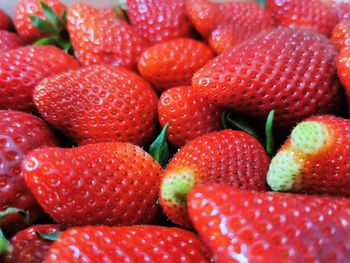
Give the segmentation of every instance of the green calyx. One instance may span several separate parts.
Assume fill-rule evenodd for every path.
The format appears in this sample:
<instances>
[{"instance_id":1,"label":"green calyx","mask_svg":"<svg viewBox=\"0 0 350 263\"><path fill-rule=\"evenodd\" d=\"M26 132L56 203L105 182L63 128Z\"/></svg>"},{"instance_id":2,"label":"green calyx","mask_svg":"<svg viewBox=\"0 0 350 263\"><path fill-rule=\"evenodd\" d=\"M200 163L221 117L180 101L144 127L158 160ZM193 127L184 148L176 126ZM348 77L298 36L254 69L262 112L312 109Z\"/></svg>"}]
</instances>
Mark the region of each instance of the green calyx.
<instances>
[{"instance_id":1,"label":"green calyx","mask_svg":"<svg viewBox=\"0 0 350 263\"><path fill-rule=\"evenodd\" d=\"M163 168L167 163L168 161L170 156L169 151L169 147L166 138L166 134L169 124L168 122L163 128L160 134L156 139L151 145L149 149L149 152L152 157L159 162L159 163Z\"/></svg>"},{"instance_id":2,"label":"green calyx","mask_svg":"<svg viewBox=\"0 0 350 263\"><path fill-rule=\"evenodd\" d=\"M12 252L13 248L11 244L6 238L3 233L1 229L0 230L0 255L4 253L7 253Z\"/></svg>"},{"instance_id":3,"label":"green calyx","mask_svg":"<svg viewBox=\"0 0 350 263\"><path fill-rule=\"evenodd\" d=\"M51 241L55 241L58 240L58 239L62 233L62 232L59 231L51 233L43 233L36 231L36 235L37 235L45 240Z\"/></svg>"}]
</instances>

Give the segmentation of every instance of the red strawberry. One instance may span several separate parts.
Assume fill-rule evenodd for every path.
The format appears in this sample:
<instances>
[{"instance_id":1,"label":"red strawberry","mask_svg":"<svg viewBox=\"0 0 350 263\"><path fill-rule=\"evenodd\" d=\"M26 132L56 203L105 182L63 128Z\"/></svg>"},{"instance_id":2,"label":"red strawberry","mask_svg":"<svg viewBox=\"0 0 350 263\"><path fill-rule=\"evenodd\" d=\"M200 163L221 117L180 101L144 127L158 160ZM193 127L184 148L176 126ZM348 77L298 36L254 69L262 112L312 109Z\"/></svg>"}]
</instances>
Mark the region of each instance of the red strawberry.
<instances>
[{"instance_id":1,"label":"red strawberry","mask_svg":"<svg viewBox=\"0 0 350 263\"><path fill-rule=\"evenodd\" d=\"M211 253L206 246L194 233L178 228L170 228L159 226L137 226L125 227L88 226L80 228L73 228L66 230L52 246L47 257L46 263L61 262L181 262L196 263L209 262Z\"/></svg>"},{"instance_id":2,"label":"red strawberry","mask_svg":"<svg viewBox=\"0 0 350 263\"><path fill-rule=\"evenodd\" d=\"M271 188L276 191L292 191L350 196L350 162L350 154L348 150L350 147L350 121L345 119L327 116L312 117L297 125L293 130L290 137L272 160L267 177L267 181Z\"/></svg>"},{"instance_id":3,"label":"red strawberry","mask_svg":"<svg viewBox=\"0 0 350 263\"><path fill-rule=\"evenodd\" d=\"M344 86L347 97L349 109L349 113L350 111L350 45L349 48L343 48L340 52L337 61L337 66L338 76L341 82Z\"/></svg>"},{"instance_id":4,"label":"red strawberry","mask_svg":"<svg viewBox=\"0 0 350 263\"><path fill-rule=\"evenodd\" d=\"M11 239L11 243L13 250L5 256L4 263L39 263L44 262L51 245L52 241L43 238L38 234L50 234L59 232L62 228L57 225L36 225L28 228L19 232Z\"/></svg>"},{"instance_id":5,"label":"red strawberry","mask_svg":"<svg viewBox=\"0 0 350 263\"><path fill-rule=\"evenodd\" d=\"M206 64L209 60L213 58L213 54L209 47L198 41L191 39L177 39L171 41L160 43L145 50L141 56L138 64L138 68L141 75L147 80L152 83L157 90L162 91L172 87L184 85L190 85L192 76L195 72Z\"/></svg>"},{"instance_id":6,"label":"red strawberry","mask_svg":"<svg viewBox=\"0 0 350 263\"><path fill-rule=\"evenodd\" d=\"M350 19L350 2L347 2L347 0L322 0L327 3L331 2L332 6L337 14L338 18L339 21L348 20Z\"/></svg>"},{"instance_id":7,"label":"red strawberry","mask_svg":"<svg viewBox=\"0 0 350 263\"><path fill-rule=\"evenodd\" d=\"M182 86L180 87L172 88L164 92L161 96L158 105L158 113L160 124L164 127L168 122L167 137L168 141L173 145L177 147L181 147L186 143L197 137L219 129L221 128L221 113L219 108L213 105L208 104L203 98L197 96L194 90L191 86Z\"/></svg>"},{"instance_id":8,"label":"red strawberry","mask_svg":"<svg viewBox=\"0 0 350 263\"><path fill-rule=\"evenodd\" d=\"M72 5L68 10L67 23L67 27L75 53L75 55L80 63L85 66L95 64L111 64L116 66L120 65L131 69L136 68L138 58L147 45L145 41L132 30L134 29L124 21L119 20L105 12L94 8L86 4L78 3Z\"/></svg>"},{"instance_id":9,"label":"red strawberry","mask_svg":"<svg viewBox=\"0 0 350 263\"><path fill-rule=\"evenodd\" d=\"M197 186L188 196L189 213L194 226L201 236L210 246L214 254L215 262L221 263L234 262L332 262L337 263L348 261L350 254L350 244L349 240L350 230L348 226L350 219L350 201L346 199L330 198L325 197L262 192L244 191L224 186Z\"/></svg>"},{"instance_id":10,"label":"red strawberry","mask_svg":"<svg viewBox=\"0 0 350 263\"><path fill-rule=\"evenodd\" d=\"M333 43L337 48L339 50L346 47L350 47L350 20L346 21L343 21L336 25L333 31L332 37L332 41Z\"/></svg>"},{"instance_id":11,"label":"red strawberry","mask_svg":"<svg viewBox=\"0 0 350 263\"><path fill-rule=\"evenodd\" d=\"M271 14L278 24L284 27L291 27L302 28L318 32L327 36L331 35L333 28L338 22L338 18L337 14L330 4L326 3L321 0L266 0L267 7Z\"/></svg>"},{"instance_id":12,"label":"red strawberry","mask_svg":"<svg viewBox=\"0 0 350 263\"><path fill-rule=\"evenodd\" d=\"M191 27L191 23L186 14L185 9L185 0L179 0L175 1L171 0L127 0L127 12L132 26L138 34L151 43L155 43L162 42L181 37L184 37L189 35Z\"/></svg>"},{"instance_id":13,"label":"red strawberry","mask_svg":"<svg viewBox=\"0 0 350 263\"><path fill-rule=\"evenodd\" d=\"M33 25L31 19L30 21L30 16L36 16L41 18L47 21L41 6L40 7L40 2L44 2L60 17L62 16L64 11L66 10L66 6L62 2L58 0L21 0L17 5L15 10L14 19L15 26L21 38L28 42L31 42L36 40L47 35L39 30Z\"/></svg>"},{"instance_id":14,"label":"red strawberry","mask_svg":"<svg viewBox=\"0 0 350 263\"><path fill-rule=\"evenodd\" d=\"M15 34L4 30L0 30L0 53L8 50L17 48L23 45L23 42L21 38Z\"/></svg>"},{"instance_id":15,"label":"red strawberry","mask_svg":"<svg viewBox=\"0 0 350 263\"><path fill-rule=\"evenodd\" d=\"M253 137L244 132L231 130L225 130L218 132L214 132L197 138L188 143L176 154L162 174L160 198L160 202L167 216L176 224L187 227L191 226L187 213L186 196L188 192L192 189L194 185L206 183L208 182L233 186L239 188L253 190L266 190L266 184L265 180L270 160L260 143Z\"/></svg>"},{"instance_id":16,"label":"red strawberry","mask_svg":"<svg viewBox=\"0 0 350 263\"><path fill-rule=\"evenodd\" d=\"M0 9L0 30L9 30L11 29L13 25L12 26L12 22L10 18L6 13L4 10Z\"/></svg>"},{"instance_id":17,"label":"red strawberry","mask_svg":"<svg viewBox=\"0 0 350 263\"><path fill-rule=\"evenodd\" d=\"M30 223L37 219L41 215L42 211L35 200L32 194L26 186L21 170L21 163L25 155L30 151L37 148L47 146L55 146L57 143L53 135L45 123L37 117L27 113L11 111L0 110L0 201L0 210L2 211L9 207L15 207L21 209L29 210L30 219ZM17 215L6 216L0 227L7 232L12 233L26 226L21 216Z\"/></svg>"},{"instance_id":18,"label":"red strawberry","mask_svg":"<svg viewBox=\"0 0 350 263\"><path fill-rule=\"evenodd\" d=\"M45 119L68 136L80 144L85 144L112 141L118 141L129 142L140 145L145 145L151 140L156 126L157 110L157 105L158 99L156 94L148 83L134 73L123 68L104 65L98 66L91 66L61 74L44 80L35 88L33 99L39 111Z\"/></svg>"},{"instance_id":19,"label":"red strawberry","mask_svg":"<svg viewBox=\"0 0 350 263\"><path fill-rule=\"evenodd\" d=\"M337 53L331 42L323 36L315 33L293 29L278 29L268 32L263 32L241 43L231 50L222 54L210 62L195 74L192 80L192 84L200 94L208 98L209 102L215 103L220 106L231 108L240 113L256 119L260 121L264 120L271 110L276 110L276 125L283 127L289 127L306 118L317 113L335 112L342 97L338 84L335 80L336 69L335 64L335 57Z\"/></svg>"},{"instance_id":20,"label":"red strawberry","mask_svg":"<svg viewBox=\"0 0 350 263\"><path fill-rule=\"evenodd\" d=\"M73 225L130 225L151 222L157 210L157 200L159 188L159 174L162 168L152 157L140 148L131 144L118 142L109 143L91 144L70 149L56 148L46 148L33 151L27 155L22 165L22 169L27 184L42 207L50 216L60 224Z\"/></svg>"},{"instance_id":21,"label":"red strawberry","mask_svg":"<svg viewBox=\"0 0 350 263\"><path fill-rule=\"evenodd\" d=\"M28 46L19 48L2 53L0 59L0 109L14 109L24 111L36 111L32 99L32 93L35 86L41 80L45 78L59 73L78 68L79 66L75 59L63 51L53 46Z\"/></svg>"}]
</instances>

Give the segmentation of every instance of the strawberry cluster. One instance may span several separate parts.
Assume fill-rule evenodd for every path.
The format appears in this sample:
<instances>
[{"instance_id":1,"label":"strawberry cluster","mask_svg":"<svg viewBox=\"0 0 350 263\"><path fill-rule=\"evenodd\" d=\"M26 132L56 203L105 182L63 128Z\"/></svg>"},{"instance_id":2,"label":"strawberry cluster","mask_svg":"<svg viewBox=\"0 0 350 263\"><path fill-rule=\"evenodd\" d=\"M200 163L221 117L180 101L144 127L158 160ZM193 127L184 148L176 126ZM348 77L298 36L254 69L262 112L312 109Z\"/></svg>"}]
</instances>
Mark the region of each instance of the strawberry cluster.
<instances>
[{"instance_id":1,"label":"strawberry cluster","mask_svg":"<svg viewBox=\"0 0 350 263\"><path fill-rule=\"evenodd\" d=\"M12 18L0 9L0 261L5 263L104 262L332 262L339 263L348 262L350 257L350 27L350 2L334 0L268 0L264 1L158 0L130 0L112 7L98 8L82 2L67 6L59 0L21 0L17 4Z\"/></svg>"}]
</instances>

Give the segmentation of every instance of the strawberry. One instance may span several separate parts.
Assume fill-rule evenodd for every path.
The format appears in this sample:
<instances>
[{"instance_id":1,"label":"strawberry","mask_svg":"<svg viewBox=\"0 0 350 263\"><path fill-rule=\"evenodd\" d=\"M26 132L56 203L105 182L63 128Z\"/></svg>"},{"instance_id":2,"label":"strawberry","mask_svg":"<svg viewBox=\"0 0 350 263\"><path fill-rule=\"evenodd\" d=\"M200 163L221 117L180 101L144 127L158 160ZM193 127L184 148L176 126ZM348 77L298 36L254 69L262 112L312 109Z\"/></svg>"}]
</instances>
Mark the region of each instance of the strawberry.
<instances>
[{"instance_id":1,"label":"strawberry","mask_svg":"<svg viewBox=\"0 0 350 263\"><path fill-rule=\"evenodd\" d=\"M331 2L332 6L337 14L339 22L340 21L349 20L350 18L350 2L347 2L347 0L322 0L325 2Z\"/></svg>"},{"instance_id":2,"label":"strawberry","mask_svg":"<svg viewBox=\"0 0 350 263\"><path fill-rule=\"evenodd\" d=\"M332 7L330 3L326 3L321 0L282 0L284 1L276 0L266 0L267 7L272 16L276 21L280 25L284 27L291 27L302 28L314 31L323 34L327 36L331 36L333 28L338 22L338 17L336 12Z\"/></svg>"},{"instance_id":3,"label":"strawberry","mask_svg":"<svg viewBox=\"0 0 350 263\"><path fill-rule=\"evenodd\" d=\"M57 0L22 0L17 4L14 15L14 20L15 26L19 35L23 39L27 42L32 42L38 39L48 35L42 32L35 27L31 20L30 16L36 16L42 19L47 22L47 18L45 16L41 6L39 2L44 2L55 12L58 17L62 17L66 9L66 7L61 1Z\"/></svg>"},{"instance_id":4,"label":"strawberry","mask_svg":"<svg viewBox=\"0 0 350 263\"><path fill-rule=\"evenodd\" d=\"M25 155L30 151L37 148L47 146L55 146L57 143L52 133L45 123L37 117L27 113L12 111L0 110L0 201L0 210L3 211L10 207L15 207L20 209L24 209L29 211L30 218L29 222L31 223L41 215L42 211L35 200L34 197L25 184L24 178L21 172L21 163ZM0 226L7 232L12 233L26 226L23 219L18 215L6 216Z\"/></svg>"},{"instance_id":5,"label":"strawberry","mask_svg":"<svg viewBox=\"0 0 350 263\"><path fill-rule=\"evenodd\" d=\"M4 263L37 263L44 262L48 251L49 251L51 243L54 242L39 236L44 235L56 233L62 229L57 225L36 225L28 228L19 232L11 239L12 251L6 255L4 259Z\"/></svg>"},{"instance_id":6,"label":"strawberry","mask_svg":"<svg viewBox=\"0 0 350 263\"><path fill-rule=\"evenodd\" d=\"M349 111L350 113L350 45L349 48L343 48L340 52L337 61L337 66L338 76L345 89L346 94L347 96Z\"/></svg>"},{"instance_id":7,"label":"strawberry","mask_svg":"<svg viewBox=\"0 0 350 263\"><path fill-rule=\"evenodd\" d=\"M147 43L125 22L117 19L108 12L96 9L86 4L78 3L73 5L68 9L67 22L67 27L75 54L79 62L84 66L95 64L111 64L116 66L120 65L132 69L136 68L138 58L143 51L147 47Z\"/></svg>"},{"instance_id":8,"label":"strawberry","mask_svg":"<svg viewBox=\"0 0 350 263\"><path fill-rule=\"evenodd\" d=\"M13 27L12 22L10 18L6 13L4 10L0 9L0 30L9 30Z\"/></svg>"},{"instance_id":9,"label":"strawberry","mask_svg":"<svg viewBox=\"0 0 350 263\"><path fill-rule=\"evenodd\" d=\"M27 46L8 51L2 53L0 59L0 109L13 109L32 112L35 111L34 104L32 100L32 93L35 86L41 80L47 77L69 70L78 68L79 66L75 59L63 51L53 46Z\"/></svg>"},{"instance_id":10,"label":"strawberry","mask_svg":"<svg viewBox=\"0 0 350 263\"><path fill-rule=\"evenodd\" d=\"M0 53L8 50L17 48L23 45L23 41L20 37L15 34L4 30L0 30Z\"/></svg>"},{"instance_id":11,"label":"strawberry","mask_svg":"<svg viewBox=\"0 0 350 263\"><path fill-rule=\"evenodd\" d=\"M312 117L298 124L293 130L290 137L281 148L272 160L267 177L267 181L271 188L276 191L293 191L313 193L350 196L350 166L347 161L350 157L347 149L350 147L350 121L345 119L325 115L325 116Z\"/></svg>"},{"instance_id":12,"label":"strawberry","mask_svg":"<svg viewBox=\"0 0 350 263\"><path fill-rule=\"evenodd\" d=\"M332 41L338 50L341 50L342 48L349 47L350 45L350 20L345 20L336 25L333 31L332 37Z\"/></svg>"},{"instance_id":13,"label":"strawberry","mask_svg":"<svg viewBox=\"0 0 350 263\"><path fill-rule=\"evenodd\" d=\"M320 113L336 112L342 98L338 83L335 79L336 68L335 64L336 50L330 41L323 36L316 33L286 28L288 29L277 29L267 32L263 32L243 42L232 49L220 55L208 63L193 76L192 85L201 95L207 97L209 102L225 107L233 109L239 113L255 119L261 123L272 109L276 110L276 125L280 127L290 127L309 116Z\"/></svg>"},{"instance_id":14,"label":"strawberry","mask_svg":"<svg viewBox=\"0 0 350 263\"><path fill-rule=\"evenodd\" d=\"M152 157L140 148L131 144L119 142L91 144L70 149L56 148L44 148L33 151L28 154L22 164L22 169L27 184L43 209L58 223L68 225L131 225L151 222L157 210L157 200L159 188L159 174L162 168Z\"/></svg>"},{"instance_id":15,"label":"strawberry","mask_svg":"<svg viewBox=\"0 0 350 263\"><path fill-rule=\"evenodd\" d=\"M185 0L179 0L175 1L171 0L127 0L127 12L132 26L138 34L151 43L163 42L177 38L189 36L191 27L191 23L186 14L185 7Z\"/></svg>"},{"instance_id":16,"label":"strawberry","mask_svg":"<svg viewBox=\"0 0 350 263\"><path fill-rule=\"evenodd\" d=\"M157 44L145 50L140 57L138 64L138 69L141 75L152 84L160 92L172 87L184 85L190 85L192 76L195 72L206 64L209 60L213 58L213 54L209 47L198 41L191 39L177 39Z\"/></svg>"},{"instance_id":17,"label":"strawberry","mask_svg":"<svg viewBox=\"0 0 350 263\"><path fill-rule=\"evenodd\" d=\"M178 151L163 172L161 181L160 202L167 216L176 224L187 227L191 227L187 212L186 196L193 186L199 184L207 183L207 182L233 186L238 188L254 190L266 190L266 184L265 179L268 167L270 161L261 144L253 137L244 132L231 130L224 130L219 132L213 132L195 139L186 144L183 148Z\"/></svg>"},{"instance_id":18,"label":"strawberry","mask_svg":"<svg viewBox=\"0 0 350 263\"><path fill-rule=\"evenodd\" d=\"M211 253L203 242L194 233L178 228L170 228L159 226L144 226L139 226L121 227L91 226L87 226L79 228L73 228L66 230L52 246L47 257L46 263L61 262L181 262L196 263L209 262Z\"/></svg>"},{"instance_id":19,"label":"strawberry","mask_svg":"<svg viewBox=\"0 0 350 263\"><path fill-rule=\"evenodd\" d=\"M348 238L350 231L348 225L350 218L350 201L346 199L331 198L316 196L311 196L292 194L245 191L225 186L203 186L195 187L188 195L189 214L196 229L211 248L214 254L214 260L219 263L228 262L278 262L282 263L297 262L347 262L350 255L350 244Z\"/></svg>"},{"instance_id":20,"label":"strawberry","mask_svg":"<svg viewBox=\"0 0 350 263\"><path fill-rule=\"evenodd\" d=\"M145 145L151 140L156 127L158 97L149 84L136 74L123 68L106 65L96 65L64 73L45 79L35 88L33 99L39 111L46 120L79 144L84 144L113 141L129 142L140 145Z\"/></svg>"},{"instance_id":21,"label":"strawberry","mask_svg":"<svg viewBox=\"0 0 350 263\"><path fill-rule=\"evenodd\" d=\"M163 128L169 122L169 126L167 130L167 138L170 143L176 147L180 147L195 138L213 131L219 130L221 127L221 113L219 108L206 102L203 98L197 96L193 88L189 86L182 86L169 89L162 94L158 103L158 111L159 121Z\"/></svg>"}]
</instances>

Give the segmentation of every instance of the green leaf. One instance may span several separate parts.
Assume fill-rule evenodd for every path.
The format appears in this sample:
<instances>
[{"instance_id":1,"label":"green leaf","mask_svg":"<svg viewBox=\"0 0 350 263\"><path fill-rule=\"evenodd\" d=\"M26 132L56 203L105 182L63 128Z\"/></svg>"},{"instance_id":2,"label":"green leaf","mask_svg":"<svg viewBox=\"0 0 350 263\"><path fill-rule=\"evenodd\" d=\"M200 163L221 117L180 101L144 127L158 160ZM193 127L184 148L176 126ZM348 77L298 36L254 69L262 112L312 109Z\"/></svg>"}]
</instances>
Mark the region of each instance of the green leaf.
<instances>
[{"instance_id":1,"label":"green leaf","mask_svg":"<svg viewBox=\"0 0 350 263\"><path fill-rule=\"evenodd\" d=\"M53 10L44 2L40 2L40 4L42 8L44 13L47 18L53 25L58 31L59 32L65 30L65 26L63 23Z\"/></svg>"},{"instance_id":2,"label":"green leaf","mask_svg":"<svg viewBox=\"0 0 350 263\"><path fill-rule=\"evenodd\" d=\"M36 234L42 238L46 240L52 241L56 241L62 233L63 232L59 231L51 233L42 233L38 231L35 231Z\"/></svg>"},{"instance_id":3,"label":"green leaf","mask_svg":"<svg viewBox=\"0 0 350 263\"><path fill-rule=\"evenodd\" d=\"M7 252L11 252L13 249L13 248L11 244L6 238L3 233L1 229L0 230L0 255Z\"/></svg>"},{"instance_id":4,"label":"green leaf","mask_svg":"<svg viewBox=\"0 0 350 263\"><path fill-rule=\"evenodd\" d=\"M35 45L57 45L58 41L58 40L57 36L52 36L54 37L48 37L40 39L33 44Z\"/></svg>"},{"instance_id":5,"label":"green leaf","mask_svg":"<svg viewBox=\"0 0 350 263\"><path fill-rule=\"evenodd\" d=\"M59 32L53 25L48 22L37 16L30 16L30 19L35 27L41 31L47 33L56 34L60 33Z\"/></svg>"},{"instance_id":6,"label":"green leaf","mask_svg":"<svg viewBox=\"0 0 350 263\"><path fill-rule=\"evenodd\" d=\"M64 10L62 15L61 18L62 21L66 26L67 22L67 12L68 11Z\"/></svg>"},{"instance_id":7,"label":"green leaf","mask_svg":"<svg viewBox=\"0 0 350 263\"><path fill-rule=\"evenodd\" d=\"M275 111L273 110L271 111L270 111L269 115L268 115L265 127L266 145L266 151L271 157L275 152L275 148L273 134L273 124L275 115Z\"/></svg>"},{"instance_id":8,"label":"green leaf","mask_svg":"<svg viewBox=\"0 0 350 263\"><path fill-rule=\"evenodd\" d=\"M263 8L265 8L266 5L265 0L258 0L259 5Z\"/></svg>"},{"instance_id":9,"label":"green leaf","mask_svg":"<svg viewBox=\"0 0 350 263\"><path fill-rule=\"evenodd\" d=\"M169 147L166 138L166 132L169 125L169 123L167 123L163 128L160 134L156 139L151 145L149 149L149 151L150 155L154 157L154 159L158 161L160 165L164 167L169 159Z\"/></svg>"},{"instance_id":10,"label":"green leaf","mask_svg":"<svg viewBox=\"0 0 350 263\"><path fill-rule=\"evenodd\" d=\"M5 217L9 215L18 214L22 216L27 224L29 221L29 212L25 210L11 207L10 207L3 211L0 211L0 224L4 219Z\"/></svg>"}]
</instances>

